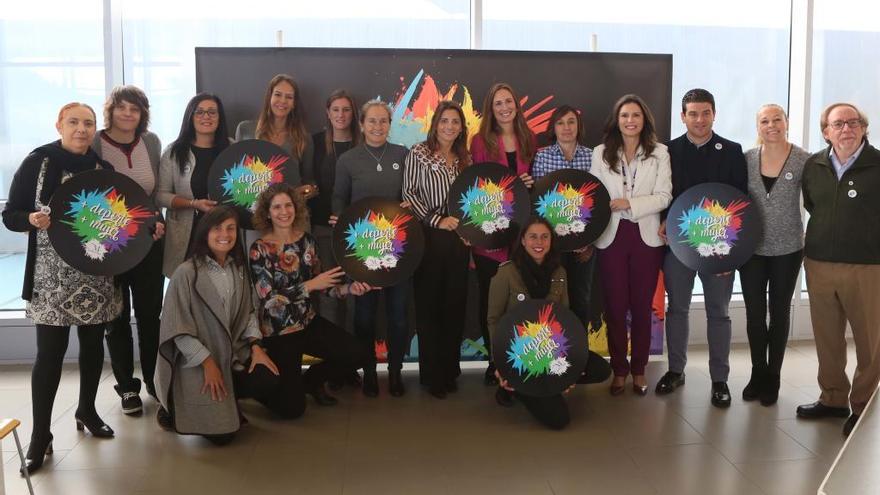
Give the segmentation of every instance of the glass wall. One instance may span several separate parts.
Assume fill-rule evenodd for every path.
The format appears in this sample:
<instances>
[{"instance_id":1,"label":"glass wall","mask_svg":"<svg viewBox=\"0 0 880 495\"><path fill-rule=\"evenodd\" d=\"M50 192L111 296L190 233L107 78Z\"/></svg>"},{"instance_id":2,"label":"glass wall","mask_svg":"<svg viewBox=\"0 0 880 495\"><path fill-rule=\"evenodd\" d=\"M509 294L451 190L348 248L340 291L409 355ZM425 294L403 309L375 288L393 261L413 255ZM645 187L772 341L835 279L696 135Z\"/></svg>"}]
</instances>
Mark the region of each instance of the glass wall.
<instances>
[{"instance_id":1,"label":"glass wall","mask_svg":"<svg viewBox=\"0 0 880 495\"><path fill-rule=\"evenodd\" d=\"M669 116L673 137L684 132L676 104L688 89L702 87L714 93L717 105L716 131L725 137L742 143L745 150L755 143L754 115L760 105L771 101L787 107L790 40L791 6L790 0L745 0L737 2L707 2L699 0L672 0L668 1L634 0L623 4L604 1L553 0L541 2L530 0L484 0L483 47L487 49L516 50L589 51L594 35L599 52L668 53L673 55L673 115ZM611 109L597 108L584 110L606 113Z\"/></svg>"},{"instance_id":2,"label":"glass wall","mask_svg":"<svg viewBox=\"0 0 880 495\"><path fill-rule=\"evenodd\" d=\"M165 144L176 138L185 104L195 92L195 47L277 47L279 32L284 47L465 48L469 47L470 2L466 0L395 0L376 4L350 0L328 2L290 2L290 9L278 9L278 2L265 0L245 2L224 0L212 3L209 8L175 0L156 0L149 2L125 0L123 4L123 45L125 56L125 80L145 89L151 100L154 130ZM277 72L286 72L296 76L297 67L279 67Z\"/></svg>"},{"instance_id":3,"label":"glass wall","mask_svg":"<svg viewBox=\"0 0 880 495\"><path fill-rule=\"evenodd\" d=\"M4 2L0 16L0 200L5 200L14 174L23 159L36 147L59 138L55 125L60 107L69 101L80 101L90 104L100 114L105 94L102 2L86 2L76 3L53 0L40 2ZM24 269L24 253L27 241L27 235L11 232L2 227L0 231L0 271L7 282L0 287L0 309L22 309L23 303L19 296Z\"/></svg>"}]
</instances>

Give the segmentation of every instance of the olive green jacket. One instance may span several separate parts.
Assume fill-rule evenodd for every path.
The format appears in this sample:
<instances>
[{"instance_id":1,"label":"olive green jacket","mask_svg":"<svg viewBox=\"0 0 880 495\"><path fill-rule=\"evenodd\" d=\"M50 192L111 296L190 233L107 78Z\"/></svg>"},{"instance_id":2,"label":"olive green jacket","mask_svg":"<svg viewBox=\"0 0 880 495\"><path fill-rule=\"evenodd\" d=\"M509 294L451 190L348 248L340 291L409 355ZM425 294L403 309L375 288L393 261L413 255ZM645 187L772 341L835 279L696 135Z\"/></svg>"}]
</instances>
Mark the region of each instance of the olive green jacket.
<instances>
[{"instance_id":1,"label":"olive green jacket","mask_svg":"<svg viewBox=\"0 0 880 495\"><path fill-rule=\"evenodd\" d=\"M499 321L509 309L513 308L518 303L531 298L518 269L512 262L508 261L500 265L496 274L491 281L488 300L487 322L490 335L494 335ZM569 307L566 270L560 265L552 275L550 290L545 299L562 305L567 308Z\"/></svg>"}]
</instances>

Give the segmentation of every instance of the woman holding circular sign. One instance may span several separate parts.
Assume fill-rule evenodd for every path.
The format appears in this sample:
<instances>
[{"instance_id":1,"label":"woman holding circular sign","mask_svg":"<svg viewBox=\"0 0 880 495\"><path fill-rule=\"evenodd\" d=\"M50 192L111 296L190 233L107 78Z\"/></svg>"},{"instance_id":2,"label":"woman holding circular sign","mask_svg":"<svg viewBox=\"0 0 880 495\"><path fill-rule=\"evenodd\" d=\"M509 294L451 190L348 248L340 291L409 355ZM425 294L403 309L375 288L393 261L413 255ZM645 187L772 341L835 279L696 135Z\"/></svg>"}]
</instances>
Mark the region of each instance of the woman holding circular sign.
<instances>
[{"instance_id":1,"label":"woman holding circular sign","mask_svg":"<svg viewBox=\"0 0 880 495\"><path fill-rule=\"evenodd\" d=\"M534 182L530 174L532 160L535 156L536 140L523 115L520 101L512 87L506 83L496 83L488 90L482 106L482 118L478 132L471 141L471 155L472 163L493 162L508 166L530 189ZM484 376L484 381L488 386L497 384L494 373L495 368L491 361L491 352L488 329L486 323L487 300L490 282L500 263L508 259L508 252L507 248L489 250L475 247L472 252L477 273L479 292L479 317L484 343L488 351L489 364Z\"/></svg>"},{"instance_id":2,"label":"woman holding circular sign","mask_svg":"<svg viewBox=\"0 0 880 495\"><path fill-rule=\"evenodd\" d=\"M344 274L340 267L322 271L314 237L296 228L299 217L305 209L305 200L290 184L279 183L269 186L258 198L254 218L254 225L262 236L251 245L249 252L250 267L256 289L260 327L269 356L278 364L286 396L278 399L287 403L293 417L301 415L305 408L305 394L311 395L320 406L336 405L337 400L325 391L325 382L350 370L362 367L366 360L365 353L356 338L316 313L312 307L310 292L326 291L334 297L361 296L372 288L368 285L357 282L342 284ZM311 365L305 373L301 372L303 353L320 358L322 362Z\"/></svg>"},{"instance_id":3,"label":"woman holding circular sign","mask_svg":"<svg viewBox=\"0 0 880 495\"><path fill-rule=\"evenodd\" d=\"M330 220L335 224L336 218L347 206L361 199L372 197L390 199L400 203L407 151L406 147L388 142L392 113L388 104L378 100L372 100L365 103L361 111L360 122L364 142L339 157L333 189L332 208L335 215ZM385 295L387 331L389 394L398 397L404 395L405 391L401 376L403 358L409 346L407 320L407 306L409 279L397 284L355 297L354 330L368 357L364 370L362 390L366 396L375 397L379 393L375 351L376 321L380 293Z\"/></svg>"},{"instance_id":4,"label":"woman holding circular sign","mask_svg":"<svg viewBox=\"0 0 880 495\"><path fill-rule=\"evenodd\" d=\"M115 433L99 416L94 406L104 358L103 337L105 326L119 315L122 305L121 293L111 277L88 275L67 264L51 245L47 231L53 220L64 212L50 212L47 206L53 193L62 182L78 173L98 169L113 169L110 164L100 159L90 147L96 133L96 115L92 108L82 103L67 103L59 112L56 128L62 139L37 148L26 157L14 176L2 215L4 225L11 231L28 233L28 246L22 297L27 302L26 313L36 326L37 355L32 370L32 397L33 427L30 444L23 469L31 473L41 468L46 454L51 454L53 436L50 430L53 404L61 377L63 360L68 344L70 326L78 326L80 379L79 400L75 415L77 430L87 429L96 437L112 437Z\"/></svg>"},{"instance_id":5,"label":"woman holding circular sign","mask_svg":"<svg viewBox=\"0 0 880 495\"><path fill-rule=\"evenodd\" d=\"M762 405L768 406L777 403L780 381L780 374L789 332L790 306L803 256L803 223L800 211L801 179L809 153L787 140L787 117L783 108L773 103L759 108L756 120L759 146L745 152L749 183L749 194L761 213L764 235L753 256L739 269L744 300L746 307L747 327L752 363L751 378L742 393L743 399L749 401L759 399ZM769 294L769 326L767 320Z\"/></svg>"},{"instance_id":6,"label":"woman holding circular sign","mask_svg":"<svg viewBox=\"0 0 880 495\"><path fill-rule=\"evenodd\" d=\"M165 250L162 271L169 279L176 269L184 260L189 250L193 234L202 216L217 205L216 201L208 199L208 174L215 159L229 144L226 120L221 100L218 96L206 93L200 93L192 98L186 107L178 136L164 151L160 160L158 189L156 195L157 205L167 209Z\"/></svg>"},{"instance_id":7,"label":"woman holding circular sign","mask_svg":"<svg viewBox=\"0 0 880 495\"><path fill-rule=\"evenodd\" d=\"M550 145L539 150L536 155L532 167L532 176L536 180L558 170L573 169L591 172L593 154L592 150L581 143L585 139L581 112L568 105L561 105L552 113L546 133ZM594 330L601 326L600 312L598 308L594 312L591 304L596 260L594 256L594 245L589 245L571 252L562 253L562 261L569 277L568 282L569 298L572 310L586 326L592 323Z\"/></svg>"},{"instance_id":8,"label":"woman holding circular sign","mask_svg":"<svg viewBox=\"0 0 880 495\"><path fill-rule=\"evenodd\" d=\"M264 140L279 146L289 153L293 160L288 168L291 173L290 184L311 184L298 188L307 199L318 193L313 184L314 180L313 166L314 150L311 139L305 126L299 88L292 76L285 74L278 74L269 81L263 100L262 108L257 121L249 120L239 123L235 131L235 141L250 139ZM303 216L304 224L297 227L308 228L308 216Z\"/></svg>"},{"instance_id":9,"label":"woman holding circular sign","mask_svg":"<svg viewBox=\"0 0 880 495\"><path fill-rule=\"evenodd\" d=\"M115 388L121 399L121 408L124 414L139 414L142 410L142 402L139 396L141 381L134 377L134 358L131 319L132 306L137 319L138 346L143 382L149 395L156 397L153 379L157 355L160 317L165 280L162 274L163 242L159 239L164 232L164 224L158 223L152 246L144 259L133 268L117 277L123 296L123 308L119 317L111 323L106 334L107 345L111 358L111 364L117 384ZM147 129L150 121L149 99L140 88L129 85L114 87L104 105L105 128L97 133L92 146L96 153L111 164L116 171L135 180L155 203L161 147L158 137Z\"/></svg>"},{"instance_id":10,"label":"woman holding circular sign","mask_svg":"<svg viewBox=\"0 0 880 495\"><path fill-rule=\"evenodd\" d=\"M659 236L660 214L670 203L672 190L670 158L665 146L657 142L653 116L644 101L638 95L628 94L617 100L605 124L603 143L596 147L592 173L603 182L610 195L612 214L609 224L595 244L599 250L599 268L605 299L605 314L609 352L614 375L610 388L611 395L620 395L624 390L627 375L633 374L633 391L642 396L648 392L645 371L649 355L652 321L652 303L664 254L663 241ZM631 314L630 339L627 332L627 311ZM632 361L627 362L627 351L631 339Z\"/></svg>"},{"instance_id":11,"label":"woman holding circular sign","mask_svg":"<svg viewBox=\"0 0 880 495\"><path fill-rule=\"evenodd\" d=\"M447 214L447 196L450 187L460 172L471 163L467 148L467 129L464 113L458 103L451 101L441 101L438 105L432 118L427 140L414 146L407 157L403 185L403 199L410 203L412 210L425 226L425 249L422 262L414 276L414 284L419 347L420 382L429 386L429 393L441 400L449 393L457 391L457 378L460 374L460 348L463 334L467 293L469 248L455 231L460 220Z\"/></svg>"},{"instance_id":12,"label":"woman holding circular sign","mask_svg":"<svg viewBox=\"0 0 880 495\"><path fill-rule=\"evenodd\" d=\"M504 314L515 305L528 299L545 299L566 307L569 305L565 270L561 264L559 252L555 248L555 235L548 221L539 217L532 217L520 231L519 242L515 245L511 261L502 263L491 282L487 320L492 336L498 331L498 324ZM497 403L505 407L513 406L515 396L539 422L553 429L562 429L570 422L569 411L562 393L546 397L535 397L517 393L499 372L494 371L500 385L495 394ZM604 381L610 374L610 368L605 360L596 354L590 353L585 372L590 382Z\"/></svg>"}]
</instances>

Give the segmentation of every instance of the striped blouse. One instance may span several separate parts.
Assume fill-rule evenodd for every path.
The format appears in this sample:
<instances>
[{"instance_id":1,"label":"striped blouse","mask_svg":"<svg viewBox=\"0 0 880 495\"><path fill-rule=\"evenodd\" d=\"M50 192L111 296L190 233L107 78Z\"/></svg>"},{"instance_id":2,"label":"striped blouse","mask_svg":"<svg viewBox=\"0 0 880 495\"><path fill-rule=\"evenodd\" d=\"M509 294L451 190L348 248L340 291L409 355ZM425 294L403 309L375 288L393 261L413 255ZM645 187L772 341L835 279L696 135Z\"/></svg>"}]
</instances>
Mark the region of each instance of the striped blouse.
<instances>
[{"instance_id":1,"label":"striped blouse","mask_svg":"<svg viewBox=\"0 0 880 495\"><path fill-rule=\"evenodd\" d=\"M458 175L458 160L455 161L455 166L451 167L446 166L444 159L430 151L425 141L413 146L406 159L403 182L403 199L411 203L411 207L420 220L432 227L437 228L441 220L448 215L447 202L447 195L450 187Z\"/></svg>"}]
</instances>

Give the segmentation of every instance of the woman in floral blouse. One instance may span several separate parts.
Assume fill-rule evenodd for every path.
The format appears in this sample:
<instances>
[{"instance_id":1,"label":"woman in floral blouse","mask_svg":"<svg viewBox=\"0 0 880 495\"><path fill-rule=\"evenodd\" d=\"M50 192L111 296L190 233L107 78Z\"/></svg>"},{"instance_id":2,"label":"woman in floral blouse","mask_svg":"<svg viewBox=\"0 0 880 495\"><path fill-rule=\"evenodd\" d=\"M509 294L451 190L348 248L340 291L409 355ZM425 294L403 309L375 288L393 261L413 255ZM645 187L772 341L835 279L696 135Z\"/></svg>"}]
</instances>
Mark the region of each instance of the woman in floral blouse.
<instances>
[{"instance_id":1,"label":"woman in floral blouse","mask_svg":"<svg viewBox=\"0 0 880 495\"><path fill-rule=\"evenodd\" d=\"M299 216L306 213L304 199L288 184L280 183L269 187L258 199L253 224L263 235L250 246L249 259L259 301L258 308L259 321L264 344L270 356L280 369L282 379L294 381L285 390L295 390L304 411L306 393L311 394L319 405L334 405L337 401L325 391L324 384L329 378L338 376L348 370L361 368L365 360L361 347L354 337L316 313L312 307L309 294L314 291L325 291L334 296L361 295L371 289L368 285L357 282L342 284L344 274L339 267L322 272L316 249L316 241L310 234L294 229ZM323 359L301 374L302 358L304 353Z\"/></svg>"}]
</instances>

